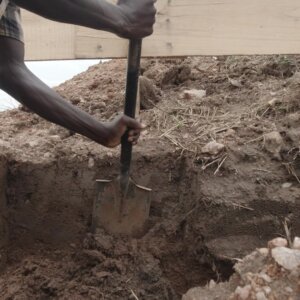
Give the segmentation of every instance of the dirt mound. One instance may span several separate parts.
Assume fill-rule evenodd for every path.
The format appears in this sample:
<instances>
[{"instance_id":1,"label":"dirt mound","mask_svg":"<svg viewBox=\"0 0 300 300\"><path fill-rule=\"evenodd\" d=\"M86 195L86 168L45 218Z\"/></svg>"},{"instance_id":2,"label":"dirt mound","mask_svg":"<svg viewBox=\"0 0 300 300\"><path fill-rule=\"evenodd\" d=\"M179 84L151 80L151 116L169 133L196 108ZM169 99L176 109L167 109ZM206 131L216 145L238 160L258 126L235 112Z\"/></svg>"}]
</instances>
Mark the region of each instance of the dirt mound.
<instances>
[{"instance_id":1,"label":"dirt mound","mask_svg":"<svg viewBox=\"0 0 300 300\"><path fill-rule=\"evenodd\" d=\"M269 248L264 248L258 249L238 262L235 266L235 273L228 282L217 285L213 280L204 288L196 288L189 291L183 298L184 300L228 299L233 300L280 299L298 299L300 292L300 251L299 238L296 237L291 249L287 247L288 241L280 237L269 242Z\"/></svg>"},{"instance_id":2,"label":"dirt mound","mask_svg":"<svg viewBox=\"0 0 300 300\"><path fill-rule=\"evenodd\" d=\"M135 149L132 176L138 183L153 188L153 197L147 233L138 240L111 236L104 232L96 235L89 234L93 201L96 193L95 179L115 177L119 173L118 163L119 149L106 149L86 139L45 121L30 112L21 109L0 113L1 185L0 207L3 212L0 218L0 266L4 267L0 277L0 299L180 299L190 288L205 285L212 280L218 282L230 279L235 263L279 234L285 235L284 224L288 225L294 235L300 234L300 207L299 203L300 181L299 147L300 127L300 95L299 56L274 57L210 57L162 60L151 59L142 61L141 117L148 127ZM95 66L56 88L65 98L101 120L109 119L122 110L125 87L125 60L117 60ZM215 291L227 283L215 286Z\"/></svg>"}]
</instances>

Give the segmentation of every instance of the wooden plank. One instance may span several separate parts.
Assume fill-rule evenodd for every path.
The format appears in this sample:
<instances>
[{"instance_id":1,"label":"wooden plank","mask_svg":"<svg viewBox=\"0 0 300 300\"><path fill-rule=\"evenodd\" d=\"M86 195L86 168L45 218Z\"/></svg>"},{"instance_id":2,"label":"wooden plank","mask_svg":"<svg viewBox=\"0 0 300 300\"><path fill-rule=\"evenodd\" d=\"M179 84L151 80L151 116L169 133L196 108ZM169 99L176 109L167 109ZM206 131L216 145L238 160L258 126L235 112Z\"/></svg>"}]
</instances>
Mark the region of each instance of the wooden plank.
<instances>
[{"instance_id":1,"label":"wooden plank","mask_svg":"<svg viewBox=\"0 0 300 300\"><path fill-rule=\"evenodd\" d=\"M169 0L158 0L157 4L158 12L154 35L144 40L143 56L178 56L209 55L296 54L300 54L300 1L295 0ZM99 31L68 25L56 24L26 12L23 12L26 39L27 59L31 60L44 59L104 58L113 58L126 57L127 51L127 41L110 34Z\"/></svg>"},{"instance_id":2,"label":"wooden plank","mask_svg":"<svg viewBox=\"0 0 300 300\"><path fill-rule=\"evenodd\" d=\"M75 55L74 53L75 49L75 26L68 25L50 21L23 10L22 15L22 19L24 27L26 54L26 60L47 60L74 59Z\"/></svg>"}]
</instances>

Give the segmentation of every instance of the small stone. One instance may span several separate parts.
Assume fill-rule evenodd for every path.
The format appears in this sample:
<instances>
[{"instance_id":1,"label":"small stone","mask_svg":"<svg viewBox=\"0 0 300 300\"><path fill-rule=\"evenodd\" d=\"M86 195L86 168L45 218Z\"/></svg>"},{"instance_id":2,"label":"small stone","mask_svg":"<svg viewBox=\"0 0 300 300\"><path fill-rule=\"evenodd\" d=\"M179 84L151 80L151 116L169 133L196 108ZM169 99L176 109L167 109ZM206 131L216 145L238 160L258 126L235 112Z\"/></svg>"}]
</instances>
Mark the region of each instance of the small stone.
<instances>
[{"instance_id":1,"label":"small stone","mask_svg":"<svg viewBox=\"0 0 300 300\"><path fill-rule=\"evenodd\" d=\"M71 242L70 247L75 249L76 248L76 244L72 243Z\"/></svg>"},{"instance_id":2,"label":"small stone","mask_svg":"<svg viewBox=\"0 0 300 300\"><path fill-rule=\"evenodd\" d=\"M240 81L235 79L229 79L230 84L235 87L240 88L242 87L242 85Z\"/></svg>"},{"instance_id":3,"label":"small stone","mask_svg":"<svg viewBox=\"0 0 300 300\"><path fill-rule=\"evenodd\" d=\"M264 288L263 286L264 293L267 295L271 294L272 291L270 287L269 286L265 286Z\"/></svg>"},{"instance_id":4,"label":"small stone","mask_svg":"<svg viewBox=\"0 0 300 300\"><path fill-rule=\"evenodd\" d=\"M61 141L61 137L58 135L51 135L53 136L49 136L49 139L54 142L58 142Z\"/></svg>"},{"instance_id":5,"label":"small stone","mask_svg":"<svg viewBox=\"0 0 300 300\"><path fill-rule=\"evenodd\" d=\"M272 279L267 274L263 273L259 274L259 277L263 279L266 283L271 283L272 281Z\"/></svg>"},{"instance_id":6,"label":"small stone","mask_svg":"<svg viewBox=\"0 0 300 300\"><path fill-rule=\"evenodd\" d=\"M206 94L206 90L199 90L193 89L191 90L185 90L183 93L183 98L186 99L193 99L193 98L197 99L201 99L205 97L206 97L207 93Z\"/></svg>"},{"instance_id":7,"label":"small stone","mask_svg":"<svg viewBox=\"0 0 300 300\"><path fill-rule=\"evenodd\" d=\"M300 238L299 237L295 237L293 243L293 249L295 249L300 250Z\"/></svg>"},{"instance_id":8,"label":"small stone","mask_svg":"<svg viewBox=\"0 0 300 300\"><path fill-rule=\"evenodd\" d=\"M236 135L236 131L233 129L229 129L225 132L224 137L232 137Z\"/></svg>"},{"instance_id":9,"label":"small stone","mask_svg":"<svg viewBox=\"0 0 300 300\"><path fill-rule=\"evenodd\" d=\"M45 158L51 158L53 156L50 152L46 152L43 156Z\"/></svg>"},{"instance_id":10,"label":"small stone","mask_svg":"<svg viewBox=\"0 0 300 300\"><path fill-rule=\"evenodd\" d=\"M288 286L288 287L285 288L285 291L289 293L293 293L293 289L292 288Z\"/></svg>"},{"instance_id":11,"label":"small stone","mask_svg":"<svg viewBox=\"0 0 300 300\"><path fill-rule=\"evenodd\" d=\"M208 285L209 290L210 289L214 289L216 286L217 285L215 281L214 280L210 280L209 284Z\"/></svg>"},{"instance_id":12,"label":"small stone","mask_svg":"<svg viewBox=\"0 0 300 300\"><path fill-rule=\"evenodd\" d=\"M274 98L272 99L269 101L268 100L268 105L271 107L273 107L283 102L277 98Z\"/></svg>"},{"instance_id":13,"label":"small stone","mask_svg":"<svg viewBox=\"0 0 300 300\"><path fill-rule=\"evenodd\" d=\"M100 235L96 235L95 237L96 245L99 249L109 251L107 250L111 250L113 246L113 244L110 237Z\"/></svg>"},{"instance_id":14,"label":"small stone","mask_svg":"<svg viewBox=\"0 0 300 300\"><path fill-rule=\"evenodd\" d=\"M212 141L205 145L201 150L202 153L213 155L213 156L217 155L225 149L225 145L224 145L220 143L215 142L217 141Z\"/></svg>"},{"instance_id":15,"label":"small stone","mask_svg":"<svg viewBox=\"0 0 300 300\"><path fill-rule=\"evenodd\" d=\"M88 168L91 169L95 166L95 162L93 158L91 156L88 161Z\"/></svg>"},{"instance_id":16,"label":"small stone","mask_svg":"<svg viewBox=\"0 0 300 300\"><path fill-rule=\"evenodd\" d=\"M288 243L286 239L282 238L276 238L268 242L268 248L271 249L278 247L287 247L288 245Z\"/></svg>"},{"instance_id":17,"label":"small stone","mask_svg":"<svg viewBox=\"0 0 300 300\"><path fill-rule=\"evenodd\" d=\"M256 295L256 299L259 300L268 300L264 293L265 292L259 291L261 292L257 292Z\"/></svg>"},{"instance_id":18,"label":"small stone","mask_svg":"<svg viewBox=\"0 0 300 300\"><path fill-rule=\"evenodd\" d=\"M271 250L273 259L277 262L276 263L281 266L285 269L291 271L299 267L300 265L300 250L295 249L291 249L284 247L278 247Z\"/></svg>"},{"instance_id":19,"label":"small stone","mask_svg":"<svg viewBox=\"0 0 300 300\"><path fill-rule=\"evenodd\" d=\"M266 248L261 248L257 250L260 254L264 256L268 256L269 252L270 251Z\"/></svg>"},{"instance_id":20,"label":"small stone","mask_svg":"<svg viewBox=\"0 0 300 300\"><path fill-rule=\"evenodd\" d=\"M240 298L237 299L243 300L247 300L250 295L251 290L251 286L249 285L244 286L246 287L241 287L239 285L236 289L234 294Z\"/></svg>"},{"instance_id":21,"label":"small stone","mask_svg":"<svg viewBox=\"0 0 300 300\"><path fill-rule=\"evenodd\" d=\"M106 153L106 154L108 158L112 158L113 157L113 153L110 151Z\"/></svg>"},{"instance_id":22,"label":"small stone","mask_svg":"<svg viewBox=\"0 0 300 300\"><path fill-rule=\"evenodd\" d=\"M291 187L292 187L292 183L286 182L287 183L283 183L282 186L283 189L287 189Z\"/></svg>"},{"instance_id":23,"label":"small stone","mask_svg":"<svg viewBox=\"0 0 300 300\"><path fill-rule=\"evenodd\" d=\"M36 147L41 143L37 140L33 140L35 141L30 141L27 143L29 146L34 148L35 147Z\"/></svg>"}]
</instances>

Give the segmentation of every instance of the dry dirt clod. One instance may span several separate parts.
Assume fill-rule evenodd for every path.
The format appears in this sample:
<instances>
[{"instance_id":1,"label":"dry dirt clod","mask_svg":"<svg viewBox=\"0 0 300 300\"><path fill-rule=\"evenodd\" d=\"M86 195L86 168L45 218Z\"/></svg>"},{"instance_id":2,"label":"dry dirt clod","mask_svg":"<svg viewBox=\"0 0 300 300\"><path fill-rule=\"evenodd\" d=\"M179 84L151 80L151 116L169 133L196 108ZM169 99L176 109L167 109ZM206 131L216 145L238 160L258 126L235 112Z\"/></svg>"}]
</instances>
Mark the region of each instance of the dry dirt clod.
<instances>
[{"instance_id":1,"label":"dry dirt clod","mask_svg":"<svg viewBox=\"0 0 300 300\"><path fill-rule=\"evenodd\" d=\"M95 238L96 246L101 250L108 251L112 249L113 247L112 239L108 236L96 235Z\"/></svg>"},{"instance_id":2,"label":"dry dirt clod","mask_svg":"<svg viewBox=\"0 0 300 300\"><path fill-rule=\"evenodd\" d=\"M184 90L182 94L182 98L185 99L189 100L195 98L193 99L200 100L205 97L206 97L207 93L206 94L206 90L199 90L194 89L190 90Z\"/></svg>"},{"instance_id":3,"label":"dry dirt clod","mask_svg":"<svg viewBox=\"0 0 300 300\"><path fill-rule=\"evenodd\" d=\"M160 97L161 92L155 85L153 81L144 76L140 76L139 80L140 96L140 101L141 109L152 109L161 99L161 95Z\"/></svg>"},{"instance_id":4,"label":"dry dirt clod","mask_svg":"<svg viewBox=\"0 0 300 300\"><path fill-rule=\"evenodd\" d=\"M222 144L215 141L212 141L205 145L201 150L202 153L204 154L208 154L214 156L218 155L220 153L225 149L225 145Z\"/></svg>"}]
</instances>

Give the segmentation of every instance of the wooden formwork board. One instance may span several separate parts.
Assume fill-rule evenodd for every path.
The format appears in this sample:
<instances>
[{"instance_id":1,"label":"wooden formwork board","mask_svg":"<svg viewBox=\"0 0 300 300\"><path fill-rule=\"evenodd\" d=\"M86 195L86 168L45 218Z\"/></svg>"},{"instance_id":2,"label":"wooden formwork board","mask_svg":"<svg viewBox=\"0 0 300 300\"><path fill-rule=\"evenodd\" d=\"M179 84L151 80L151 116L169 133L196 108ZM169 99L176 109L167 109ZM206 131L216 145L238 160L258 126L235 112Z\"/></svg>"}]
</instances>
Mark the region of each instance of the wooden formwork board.
<instances>
[{"instance_id":1,"label":"wooden formwork board","mask_svg":"<svg viewBox=\"0 0 300 300\"><path fill-rule=\"evenodd\" d=\"M155 28L155 33L144 41L143 56L147 57L152 56L160 57L206 55L236 55L267 54L300 54L300 1L296 0L158 0L157 5L158 13ZM23 20L26 44L26 60L40 60L94 58L121 58L127 56L127 41L108 33L65 24L59 24L42 18L23 10Z\"/></svg>"}]
</instances>

